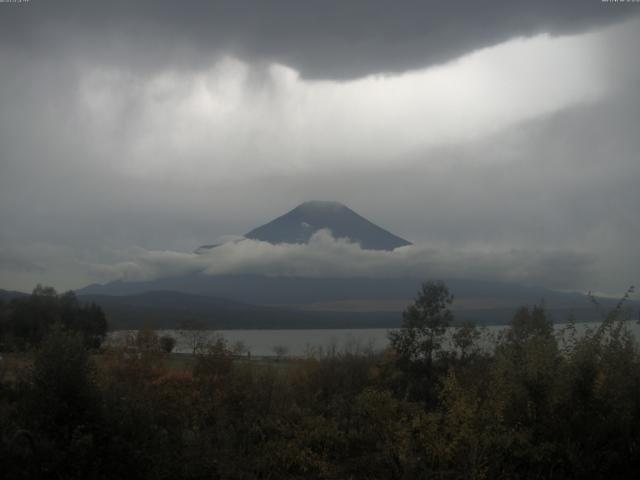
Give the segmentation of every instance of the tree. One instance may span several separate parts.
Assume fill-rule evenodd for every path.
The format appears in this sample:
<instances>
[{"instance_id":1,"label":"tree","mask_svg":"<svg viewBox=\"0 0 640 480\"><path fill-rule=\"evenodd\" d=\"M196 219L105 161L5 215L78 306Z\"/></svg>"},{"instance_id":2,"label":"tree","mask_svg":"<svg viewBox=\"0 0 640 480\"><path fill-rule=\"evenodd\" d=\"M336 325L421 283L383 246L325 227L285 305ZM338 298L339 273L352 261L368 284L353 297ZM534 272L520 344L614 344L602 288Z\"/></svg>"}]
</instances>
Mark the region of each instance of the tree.
<instances>
[{"instance_id":1,"label":"tree","mask_svg":"<svg viewBox=\"0 0 640 480\"><path fill-rule=\"evenodd\" d=\"M99 348L106 336L107 328L107 323L105 315L101 308L94 303L82 305L73 291L69 291L57 297L61 323L65 328L82 333L86 347L95 349Z\"/></svg>"},{"instance_id":2,"label":"tree","mask_svg":"<svg viewBox=\"0 0 640 480\"><path fill-rule=\"evenodd\" d=\"M135 346L139 352L145 352L149 353L158 352L160 349L159 338L156 332L149 324L145 324L142 329L138 330L135 336L134 341Z\"/></svg>"},{"instance_id":3,"label":"tree","mask_svg":"<svg viewBox=\"0 0 640 480\"><path fill-rule=\"evenodd\" d=\"M196 321L186 320L180 323L179 334L183 341L191 350L193 355L204 352L209 343L210 332L206 331L204 325Z\"/></svg>"},{"instance_id":4,"label":"tree","mask_svg":"<svg viewBox=\"0 0 640 480\"><path fill-rule=\"evenodd\" d=\"M533 338L541 338L550 339L553 335L553 323L549 317L543 305L536 305L531 308L525 307L520 307L516 312L510 324L510 328L507 331L507 339L512 342L518 344L524 343Z\"/></svg>"},{"instance_id":5,"label":"tree","mask_svg":"<svg viewBox=\"0 0 640 480\"><path fill-rule=\"evenodd\" d=\"M465 360L470 355L477 353L478 350L476 345L480 337L481 333L473 322L467 321L457 328L452 336L453 344L460 356L460 360Z\"/></svg>"},{"instance_id":6,"label":"tree","mask_svg":"<svg viewBox=\"0 0 640 480\"><path fill-rule=\"evenodd\" d=\"M9 315L8 307L2 298L0 298L0 352L4 351L6 347L7 338L8 330L8 324L7 326Z\"/></svg>"},{"instance_id":7,"label":"tree","mask_svg":"<svg viewBox=\"0 0 640 480\"><path fill-rule=\"evenodd\" d=\"M411 364L422 363L428 370L432 366L435 353L441 349L441 342L446 329L451 323L454 317L448 307L453 301L453 297L444 283L431 281L423 283L414 302L403 313L403 324L401 329L389 333L390 344L403 362Z\"/></svg>"},{"instance_id":8,"label":"tree","mask_svg":"<svg viewBox=\"0 0 640 480\"><path fill-rule=\"evenodd\" d=\"M175 347L176 343L176 339L170 336L166 335L159 337L159 341L160 347L165 353L171 353Z\"/></svg>"},{"instance_id":9,"label":"tree","mask_svg":"<svg viewBox=\"0 0 640 480\"><path fill-rule=\"evenodd\" d=\"M55 325L45 339L35 357L31 378L31 391L26 406L30 408L29 415L30 420L38 424L39 430L62 436L68 441L75 426L84 424L96 413L98 393L94 381L95 369L91 361L89 353L86 349L81 334L63 329L62 325Z\"/></svg>"},{"instance_id":10,"label":"tree","mask_svg":"<svg viewBox=\"0 0 640 480\"><path fill-rule=\"evenodd\" d=\"M59 324L68 330L81 333L86 348L98 348L105 339L107 330L107 321L104 313L100 307L93 303L89 304L81 304L74 293L70 291L59 296L52 287L45 287L39 284L29 296L13 299L5 310L3 324L4 336L12 341L14 348L26 349L38 346L46 336L54 324Z\"/></svg>"},{"instance_id":11,"label":"tree","mask_svg":"<svg viewBox=\"0 0 640 480\"><path fill-rule=\"evenodd\" d=\"M96 478L94 470L99 469L97 440L102 429L100 392L95 382L96 371L85 345L83 336L79 332L65 331L61 325L53 325L36 355L29 382L24 385L23 398L19 407L19 417L29 433L33 434L37 447L35 460L42 472L48 472L47 478Z\"/></svg>"},{"instance_id":12,"label":"tree","mask_svg":"<svg viewBox=\"0 0 640 480\"><path fill-rule=\"evenodd\" d=\"M11 303L10 313L6 323L16 348L21 349L27 349L38 346L47 334L52 325L61 323L59 298L55 290L51 287L43 287L39 283L30 296L14 299Z\"/></svg>"},{"instance_id":13,"label":"tree","mask_svg":"<svg viewBox=\"0 0 640 480\"><path fill-rule=\"evenodd\" d=\"M275 354L279 361L282 357L286 356L289 350L287 346L283 345L273 345L272 350Z\"/></svg>"},{"instance_id":14,"label":"tree","mask_svg":"<svg viewBox=\"0 0 640 480\"><path fill-rule=\"evenodd\" d=\"M217 389L226 379L230 375L233 359L233 355L227 344L226 340L220 335L216 335L214 342L208 343L206 350L197 352L193 372L195 377L210 388Z\"/></svg>"}]
</instances>

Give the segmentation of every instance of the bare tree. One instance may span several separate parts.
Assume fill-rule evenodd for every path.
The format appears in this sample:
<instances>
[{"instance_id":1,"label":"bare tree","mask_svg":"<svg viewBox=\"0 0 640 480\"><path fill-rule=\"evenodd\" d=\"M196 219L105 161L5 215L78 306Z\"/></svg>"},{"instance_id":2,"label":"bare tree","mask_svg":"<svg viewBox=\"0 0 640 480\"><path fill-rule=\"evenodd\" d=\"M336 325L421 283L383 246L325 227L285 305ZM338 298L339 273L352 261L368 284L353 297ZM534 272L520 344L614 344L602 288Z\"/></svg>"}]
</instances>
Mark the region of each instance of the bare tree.
<instances>
[{"instance_id":1,"label":"bare tree","mask_svg":"<svg viewBox=\"0 0 640 480\"><path fill-rule=\"evenodd\" d=\"M205 330L205 326L200 322L189 320L187 320L180 323L180 327L178 331L178 334L183 340L193 355L204 351L208 344L211 332Z\"/></svg>"},{"instance_id":2,"label":"bare tree","mask_svg":"<svg viewBox=\"0 0 640 480\"><path fill-rule=\"evenodd\" d=\"M231 350L234 355L238 355L239 356L249 352L249 349L245 342L241 340L238 340L232 345Z\"/></svg>"},{"instance_id":3,"label":"bare tree","mask_svg":"<svg viewBox=\"0 0 640 480\"><path fill-rule=\"evenodd\" d=\"M276 345L272 347L273 352L275 353L278 359L280 359L285 356L286 356L289 350L287 346L283 345Z\"/></svg>"}]
</instances>

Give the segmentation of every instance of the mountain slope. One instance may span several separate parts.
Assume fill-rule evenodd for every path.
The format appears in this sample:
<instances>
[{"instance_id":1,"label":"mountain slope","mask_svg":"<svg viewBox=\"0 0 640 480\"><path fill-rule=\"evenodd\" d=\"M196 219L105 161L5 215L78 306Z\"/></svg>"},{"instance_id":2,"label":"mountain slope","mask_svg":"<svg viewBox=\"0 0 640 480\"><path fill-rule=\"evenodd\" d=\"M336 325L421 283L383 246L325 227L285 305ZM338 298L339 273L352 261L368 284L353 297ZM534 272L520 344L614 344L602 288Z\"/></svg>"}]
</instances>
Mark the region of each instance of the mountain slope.
<instances>
[{"instance_id":1,"label":"mountain slope","mask_svg":"<svg viewBox=\"0 0 640 480\"><path fill-rule=\"evenodd\" d=\"M400 321L400 314L406 305L410 303L420 285L420 279L402 278L387 279L361 278L330 278L270 277L247 275L208 276L203 274L186 275L144 282L114 282L104 285L92 285L76 292L85 300L94 300L108 311L115 324L130 324L145 318L156 318L166 325L174 325L185 316L221 328L328 328L364 326L397 326ZM446 282L455 297L453 307L457 321L472 320L481 324L502 324L509 321L518 306L544 302L555 321L566 321L570 313L574 313L579 321L591 321L602 320L585 295L501 283L453 279ZM609 299L598 299L605 309L612 308L616 301ZM630 305L637 312L638 304L630 301ZM151 296L145 297L143 292L153 292ZM210 301L202 297L217 297Z\"/></svg>"},{"instance_id":2,"label":"mountain slope","mask_svg":"<svg viewBox=\"0 0 640 480\"><path fill-rule=\"evenodd\" d=\"M14 299L15 298L19 298L28 296L28 294L26 293L15 291L6 290L0 289L0 301L8 302Z\"/></svg>"},{"instance_id":3,"label":"mountain slope","mask_svg":"<svg viewBox=\"0 0 640 480\"><path fill-rule=\"evenodd\" d=\"M81 302L94 302L104 310L111 330L128 329L137 329L147 325L157 328L179 328L186 323L196 324L206 329L248 329L368 328L398 327L402 318L398 312L310 312L288 308L252 305L214 297L195 295L172 291L150 291L138 294L118 296L96 294L78 295Z\"/></svg>"},{"instance_id":4,"label":"mountain slope","mask_svg":"<svg viewBox=\"0 0 640 480\"><path fill-rule=\"evenodd\" d=\"M270 277L259 275L208 275L201 273L191 274L138 282L116 281L101 285L97 284L91 285L77 291L81 295L93 294L116 295L133 295L153 291L171 291L211 297L225 298L237 302L267 305L292 304L301 304L358 299L382 300L391 299L410 299L414 297L423 279L411 278L316 278L294 277ZM507 299L514 304L533 303L542 299L551 304L581 302L585 300L584 295L559 292L541 288L522 286L497 282L454 279L444 279L457 300L470 297L495 298Z\"/></svg>"}]
</instances>

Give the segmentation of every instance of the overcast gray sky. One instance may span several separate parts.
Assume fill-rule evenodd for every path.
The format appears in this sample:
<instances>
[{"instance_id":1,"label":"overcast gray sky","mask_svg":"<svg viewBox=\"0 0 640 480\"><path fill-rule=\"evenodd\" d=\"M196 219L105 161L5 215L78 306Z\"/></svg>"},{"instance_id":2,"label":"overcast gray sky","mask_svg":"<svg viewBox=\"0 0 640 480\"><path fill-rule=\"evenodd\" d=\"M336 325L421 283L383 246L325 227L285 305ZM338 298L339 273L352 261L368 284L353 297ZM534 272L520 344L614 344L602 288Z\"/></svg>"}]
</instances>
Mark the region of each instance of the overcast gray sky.
<instances>
[{"instance_id":1,"label":"overcast gray sky","mask_svg":"<svg viewBox=\"0 0 640 480\"><path fill-rule=\"evenodd\" d=\"M205 268L210 273L237 272L307 275L428 275L502 279L557 288L619 292L638 280L640 224L640 60L640 3L585 1L362 2L238 1L33 1L0 5L0 288L29 290L39 281L64 289L116 278L144 278ZM233 243L203 260L189 252L224 235L242 234L309 199L339 200L377 224L417 244L391 253L368 252L320 234L308 247L272 247L256 242Z\"/></svg>"}]
</instances>

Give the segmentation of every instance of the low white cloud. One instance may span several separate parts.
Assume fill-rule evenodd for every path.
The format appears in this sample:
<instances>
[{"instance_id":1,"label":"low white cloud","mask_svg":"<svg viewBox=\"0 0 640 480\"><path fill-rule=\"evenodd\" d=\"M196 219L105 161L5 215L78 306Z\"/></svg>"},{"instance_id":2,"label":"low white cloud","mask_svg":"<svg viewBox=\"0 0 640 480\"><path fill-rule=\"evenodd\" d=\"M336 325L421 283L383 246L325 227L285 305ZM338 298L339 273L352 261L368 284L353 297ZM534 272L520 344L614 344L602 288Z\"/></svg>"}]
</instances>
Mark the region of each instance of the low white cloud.
<instances>
[{"instance_id":1,"label":"low white cloud","mask_svg":"<svg viewBox=\"0 0 640 480\"><path fill-rule=\"evenodd\" d=\"M93 265L94 272L104 278L132 281L150 280L198 272L210 275L237 274L254 274L272 276L331 278L369 277L404 278L457 278L505 281L562 288L582 287L581 282L591 267L592 259L589 255L563 251L537 251L511 250L498 251L487 248L473 247L462 249L450 249L445 246L415 245L398 248L392 251L367 250L346 239L335 239L328 230L321 230L314 235L308 244L274 244L250 239L226 243L201 254L137 249L127 252L130 258L112 265Z\"/></svg>"}]
</instances>

